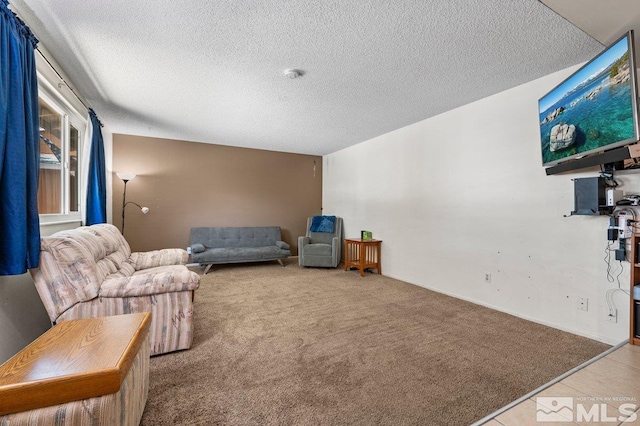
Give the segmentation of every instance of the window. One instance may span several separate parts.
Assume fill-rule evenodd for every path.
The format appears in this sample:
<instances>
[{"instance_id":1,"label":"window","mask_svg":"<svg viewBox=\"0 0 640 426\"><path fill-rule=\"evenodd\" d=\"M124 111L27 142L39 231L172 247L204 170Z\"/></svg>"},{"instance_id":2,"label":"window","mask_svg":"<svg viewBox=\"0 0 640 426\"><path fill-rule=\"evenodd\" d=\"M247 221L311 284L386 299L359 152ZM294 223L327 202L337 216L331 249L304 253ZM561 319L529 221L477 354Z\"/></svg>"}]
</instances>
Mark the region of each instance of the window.
<instances>
[{"instance_id":1,"label":"window","mask_svg":"<svg viewBox=\"0 0 640 426\"><path fill-rule=\"evenodd\" d=\"M39 213L43 222L49 222L67 220L76 220L80 218L79 192L80 188L80 171L81 151L86 122L75 109L62 98L51 85L42 78L39 78L39 112L40 134L40 172L38 192Z\"/></svg>"}]
</instances>

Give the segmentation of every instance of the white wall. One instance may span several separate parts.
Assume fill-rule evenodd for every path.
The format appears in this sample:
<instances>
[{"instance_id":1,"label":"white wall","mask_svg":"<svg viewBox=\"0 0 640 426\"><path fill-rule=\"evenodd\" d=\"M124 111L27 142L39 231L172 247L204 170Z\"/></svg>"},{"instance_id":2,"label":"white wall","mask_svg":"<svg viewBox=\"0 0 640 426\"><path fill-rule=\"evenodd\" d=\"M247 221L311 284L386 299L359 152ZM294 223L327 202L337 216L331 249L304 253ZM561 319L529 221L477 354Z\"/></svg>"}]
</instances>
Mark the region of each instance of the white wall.
<instances>
[{"instance_id":1,"label":"white wall","mask_svg":"<svg viewBox=\"0 0 640 426\"><path fill-rule=\"evenodd\" d=\"M598 176L599 169L592 168L578 173L546 176L540 157L537 99L578 68L574 67L540 79L323 157L323 213L343 216L346 237L358 237L361 229L372 230L374 238L382 239L382 267L384 275L465 299L522 317L609 343L618 343L628 337L629 297L621 292L615 294L618 323L604 321L607 310L605 291L618 286L607 281L607 265L603 260L607 243L608 217L564 216L574 210L572 178ZM626 193L640 193L640 173L622 172L616 175ZM620 281L625 290L629 285L629 263L625 262ZM577 310L577 297L589 298L588 312ZM484 283L484 273L492 273L491 283ZM615 273L619 272L618 262L613 261Z\"/></svg>"},{"instance_id":2,"label":"white wall","mask_svg":"<svg viewBox=\"0 0 640 426\"><path fill-rule=\"evenodd\" d=\"M0 364L7 360L51 327L50 320L38 294L33 280L29 272L15 276L0 276L0 328ZM65 223L63 224L49 224L41 227L41 235L46 236L63 229L73 228L81 223Z\"/></svg>"},{"instance_id":3,"label":"white wall","mask_svg":"<svg viewBox=\"0 0 640 426\"><path fill-rule=\"evenodd\" d=\"M0 364L4 362L27 345L50 327L50 322L44 307L38 295L31 276L27 273L17 276L0 276Z\"/></svg>"}]
</instances>

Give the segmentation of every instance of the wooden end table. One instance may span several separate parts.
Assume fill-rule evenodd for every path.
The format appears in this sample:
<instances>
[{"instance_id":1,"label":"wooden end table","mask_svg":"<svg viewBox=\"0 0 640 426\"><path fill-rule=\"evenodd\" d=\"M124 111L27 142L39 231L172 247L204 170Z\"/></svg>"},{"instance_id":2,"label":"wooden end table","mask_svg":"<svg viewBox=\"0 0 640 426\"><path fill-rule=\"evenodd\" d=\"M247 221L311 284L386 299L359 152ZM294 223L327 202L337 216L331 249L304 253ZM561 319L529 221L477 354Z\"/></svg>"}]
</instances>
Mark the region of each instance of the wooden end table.
<instances>
[{"instance_id":1,"label":"wooden end table","mask_svg":"<svg viewBox=\"0 0 640 426\"><path fill-rule=\"evenodd\" d=\"M364 278L364 270L367 268L373 268L377 269L377 273L381 275L381 244L382 240L370 239L372 240L363 240L360 238L350 238L345 240L345 272L351 267L356 267L360 272L360 276Z\"/></svg>"},{"instance_id":2,"label":"wooden end table","mask_svg":"<svg viewBox=\"0 0 640 426\"><path fill-rule=\"evenodd\" d=\"M132 314L64 321L59 323L50 329L0 367L0 415L25 411L119 392L122 383L149 331L151 320L151 313Z\"/></svg>"}]
</instances>

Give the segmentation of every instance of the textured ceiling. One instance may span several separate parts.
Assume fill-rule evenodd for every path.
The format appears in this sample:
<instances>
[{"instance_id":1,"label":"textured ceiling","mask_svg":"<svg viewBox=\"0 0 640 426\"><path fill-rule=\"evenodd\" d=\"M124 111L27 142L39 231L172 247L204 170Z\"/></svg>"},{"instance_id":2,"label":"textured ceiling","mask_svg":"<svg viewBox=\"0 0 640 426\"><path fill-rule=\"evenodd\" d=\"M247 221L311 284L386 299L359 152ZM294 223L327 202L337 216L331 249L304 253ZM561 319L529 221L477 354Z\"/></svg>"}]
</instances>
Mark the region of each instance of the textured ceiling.
<instances>
[{"instance_id":1,"label":"textured ceiling","mask_svg":"<svg viewBox=\"0 0 640 426\"><path fill-rule=\"evenodd\" d=\"M602 50L602 45L537 0L352 0L301 2L291 0L269 1L218 0L214 2L153 0L11 0L11 5L27 23L104 122L113 132L317 155L330 153L590 59ZM300 68L305 74L299 79L289 79L283 75L286 68Z\"/></svg>"}]
</instances>

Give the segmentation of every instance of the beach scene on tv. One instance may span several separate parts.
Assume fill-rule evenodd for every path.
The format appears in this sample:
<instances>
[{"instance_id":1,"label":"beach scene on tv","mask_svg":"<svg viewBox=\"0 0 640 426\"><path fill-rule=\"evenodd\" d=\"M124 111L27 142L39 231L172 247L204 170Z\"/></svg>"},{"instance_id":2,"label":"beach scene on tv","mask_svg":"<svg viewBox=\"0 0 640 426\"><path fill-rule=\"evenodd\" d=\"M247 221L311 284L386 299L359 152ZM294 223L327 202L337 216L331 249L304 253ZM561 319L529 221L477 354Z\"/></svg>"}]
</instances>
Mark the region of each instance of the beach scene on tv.
<instances>
[{"instance_id":1,"label":"beach scene on tv","mask_svg":"<svg viewBox=\"0 0 640 426\"><path fill-rule=\"evenodd\" d=\"M626 36L545 96L539 100L540 126L543 164L556 163L564 159L585 153L601 151L604 147L635 138L634 97L629 58L628 36Z\"/></svg>"}]
</instances>

